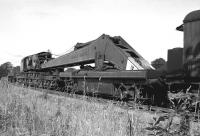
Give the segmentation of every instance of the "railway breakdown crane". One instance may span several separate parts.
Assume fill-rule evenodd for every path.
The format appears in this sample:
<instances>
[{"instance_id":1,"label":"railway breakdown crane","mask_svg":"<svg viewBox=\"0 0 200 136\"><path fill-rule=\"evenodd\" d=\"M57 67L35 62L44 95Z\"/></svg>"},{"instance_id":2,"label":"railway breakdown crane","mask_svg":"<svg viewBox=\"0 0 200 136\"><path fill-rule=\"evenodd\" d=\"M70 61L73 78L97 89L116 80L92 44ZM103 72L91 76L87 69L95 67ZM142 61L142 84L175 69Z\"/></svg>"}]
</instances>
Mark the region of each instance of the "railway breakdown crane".
<instances>
[{"instance_id":1,"label":"railway breakdown crane","mask_svg":"<svg viewBox=\"0 0 200 136\"><path fill-rule=\"evenodd\" d=\"M167 100L167 89L165 84L160 77L160 73L154 70L154 68L135 50L122 38L119 36L112 37L104 34L95 40L85 43L77 43L74 47L73 51L57 58L53 59L50 53L44 52L37 54L29 56L23 59L21 63L22 64L21 68L22 74L16 78L18 83L28 86L58 90L75 93L80 93L95 96L100 96L110 98L125 100L130 100L137 101L143 103L161 106L166 106ZM81 68L77 69L71 68L75 66L79 66Z\"/></svg>"}]
</instances>

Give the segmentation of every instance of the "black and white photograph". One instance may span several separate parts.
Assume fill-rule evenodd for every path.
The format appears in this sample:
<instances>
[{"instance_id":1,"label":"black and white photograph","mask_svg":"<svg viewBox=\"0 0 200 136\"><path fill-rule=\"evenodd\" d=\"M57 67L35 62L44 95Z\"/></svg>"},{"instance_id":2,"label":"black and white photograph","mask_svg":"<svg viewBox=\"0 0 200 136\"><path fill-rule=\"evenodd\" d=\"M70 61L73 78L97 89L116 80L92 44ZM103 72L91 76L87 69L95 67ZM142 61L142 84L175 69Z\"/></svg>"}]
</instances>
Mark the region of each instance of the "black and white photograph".
<instances>
[{"instance_id":1,"label":"black and white photograph","mask_svg":"<svg viewBox=\"0 0 200 136\"><path fill-rule=\"evenodd\" d=\"M0 124L0 136L200 136L200 0L194 0L0 0Z\"/></svg>"}]
</instances>

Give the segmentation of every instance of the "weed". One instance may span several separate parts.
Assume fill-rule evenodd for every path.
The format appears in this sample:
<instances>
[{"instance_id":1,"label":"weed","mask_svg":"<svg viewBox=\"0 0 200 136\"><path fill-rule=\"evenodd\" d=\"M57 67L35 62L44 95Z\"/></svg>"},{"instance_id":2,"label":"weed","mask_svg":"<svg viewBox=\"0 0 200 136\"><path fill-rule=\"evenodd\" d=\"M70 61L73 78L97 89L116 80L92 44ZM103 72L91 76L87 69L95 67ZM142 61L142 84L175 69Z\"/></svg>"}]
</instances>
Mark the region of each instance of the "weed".
<instances>
[{"instance_id":1,"label":"weed","mask_svg":"<svg viewBox=\"0 0 200 136\"><path fill-rule=\"evenodd\" d=\"M191 129L187 116L180 116L182 117L180 121L182 126L179 125L177 131L174 131L173 129L175 125L174 120L175 115L166 115L155 118L153 123L149 123L154 115L149 113L140 111L136 109L134 110L127 110L120 108L111 102L107 103L98 103L95 98L89 102L85 101L86 97L81 100L67 97L48 94L48 92L41 92L29 89L19 87L0 82L0 135L15 136L82 136L86 135L95 136L108 136L112 135L119 136L145 136L148 134L156 135L161 134L165 135L180 134L188 134ZM194 131L194 126L192 131L196 134L198 134L198 127ZM148 132L144 131L145 127Z\"/></svg>"},{"instance_id":2,"label":"weed","mask_svg":"<svg viewBox=\"0 0 200 136\"><path fill-rule=\"evenodd\" d=\"M170 114L162 115L157 118L153 118L154 122L153 123L149 123L150 126L145 128L147 129L146 130L150 131L149 135L154 136L183 136L187 136L189 135L190 127L189 117L187 113L183 113L182 115L181 113L180 122L177 124L173 123L173 119L175 116L174 114Z\"/></svg>"}]
</instances>

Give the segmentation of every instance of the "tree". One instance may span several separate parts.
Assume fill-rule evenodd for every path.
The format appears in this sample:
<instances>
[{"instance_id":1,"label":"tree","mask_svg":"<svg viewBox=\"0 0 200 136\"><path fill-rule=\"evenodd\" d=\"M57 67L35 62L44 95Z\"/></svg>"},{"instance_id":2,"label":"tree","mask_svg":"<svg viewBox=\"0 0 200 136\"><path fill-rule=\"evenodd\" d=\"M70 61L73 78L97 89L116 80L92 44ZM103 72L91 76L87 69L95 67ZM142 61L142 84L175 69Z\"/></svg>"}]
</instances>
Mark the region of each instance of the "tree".
<instances>
[{"instance_id":1,"label":"tree","mask_svg":"<svg viewBox=\"0 0 200 136\"><path fill-rule=\"evenodd\" d=\"M20 73L20 66L15 66L17 67L13 67L12 72L14 75Z\"/></svg>"},{"instance_id":2,"label":"tree","mask_svg":"<svg viewBox=\"0 0 200 136\"><path fill-rule=\"evenodd\" d=\"M5 62L7 63L2 63L4 64L0 65L0 78L3 77L7 76L10 71L11 73L11 71L13 67L11 63L12 62Z\"/></svg>"},{"instance_id":3,"label":"tree","mask_svg":"<svg viewBox=\"0 0 200 136\"><path fill-rule=\"evenodd\" d=\"M159 59L155 59L155 60L151 62L151 65L156 69L164 69L166 68L162 68L166 65L166 61L162 58L157 58Z\"/></svg>"}]
</instances>

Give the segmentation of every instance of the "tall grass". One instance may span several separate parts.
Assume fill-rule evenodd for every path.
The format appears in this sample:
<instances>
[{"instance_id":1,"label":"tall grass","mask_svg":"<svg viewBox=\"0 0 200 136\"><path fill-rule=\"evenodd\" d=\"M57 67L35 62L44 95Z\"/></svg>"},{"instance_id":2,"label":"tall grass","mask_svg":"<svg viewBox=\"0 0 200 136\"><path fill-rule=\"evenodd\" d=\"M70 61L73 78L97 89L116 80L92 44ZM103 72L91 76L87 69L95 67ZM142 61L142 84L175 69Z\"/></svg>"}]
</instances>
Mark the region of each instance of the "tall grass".
<instances>
[{"instance_id":1,"label":"tall grass","mask_svg":"<svg viewBox=\"0 0 200 136\"><path fill-rule=\"evenodd\" d=\"M89 102L85 101L83 96L83 100L48 94L48 92L43 92L35 91L31 89L18 87L8 84L4 81L0 81L0 135L5 136L145 136L151 133L145 129L149 126L149 123L154 122L153 118L158 117L158 114L151 114L147 112L143 112L138 110L125 110L120 108L116 106L112 103L101 104L97 102ZM181 122L177 119L175 119L174 123Z\"/></svg>"}]
</instances>

